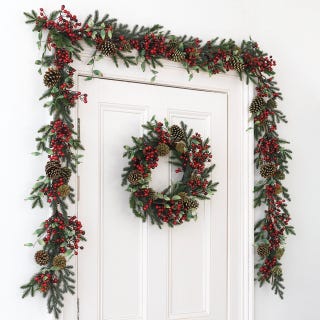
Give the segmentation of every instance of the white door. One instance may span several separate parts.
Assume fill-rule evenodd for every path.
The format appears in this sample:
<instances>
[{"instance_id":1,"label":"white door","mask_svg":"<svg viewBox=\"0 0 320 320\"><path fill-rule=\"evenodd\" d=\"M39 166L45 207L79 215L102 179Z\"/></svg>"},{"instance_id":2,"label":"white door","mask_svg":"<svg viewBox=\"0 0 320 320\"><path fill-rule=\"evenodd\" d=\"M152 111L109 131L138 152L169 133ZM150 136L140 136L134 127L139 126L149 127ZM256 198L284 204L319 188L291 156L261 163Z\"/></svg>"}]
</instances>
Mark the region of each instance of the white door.
<instances>
[{"instance_id":1,"label":"white door","mask_svg":"<svg viewBox=\"0 0 320 320\"><path fill-rule=\"evenodd\" d=\"M183 319L224 320L233 314L237 320L241 311L240 290L241 274L232 271L231 262L241 268L240 246L241 232L237 215L241 215L240 185L241 155L239 148L240 136L236 129L231 130L229 126L238 121L239 112L230 113L230 96L226 92L169 86L108 79L97 79L85 82L85 77L79 76L79 90L88 94L89 104L80 104L78 112L81 123L81 139L85 147L84 161L79 168L80 185L79 190L78 214L85 227L88 240L78 259L78 280L79 320L164 320ZM149 222L144 223L131 212L128 201L129 195L121 185L121 174L128 161L122 157L124 145L130 145L132 136L141 136L143 132L141 125L154 115L161 122L165 117L173 124L179 124L181 120L204 137L209 137L216 166L211 179L219 182L218 191L210 201L202 201L198 211L198 219L172 229L165 226L161 229ZM158 168L153 171L151 187L160 191L178 177L168 163L168 158L161 158ZM235 90L232 99L242 99L241 90Z\"/></svg>"}]
</instances>

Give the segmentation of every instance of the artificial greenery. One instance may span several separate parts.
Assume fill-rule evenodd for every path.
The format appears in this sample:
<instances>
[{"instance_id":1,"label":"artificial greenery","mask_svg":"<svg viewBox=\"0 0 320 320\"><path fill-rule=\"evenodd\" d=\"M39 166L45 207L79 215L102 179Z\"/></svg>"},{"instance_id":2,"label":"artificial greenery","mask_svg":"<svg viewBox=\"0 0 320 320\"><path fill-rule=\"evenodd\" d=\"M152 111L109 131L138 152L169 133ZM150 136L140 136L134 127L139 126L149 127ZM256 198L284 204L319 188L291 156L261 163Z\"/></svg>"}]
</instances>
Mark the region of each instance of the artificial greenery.
<instances>
[{"instance_id":1,"label":"artificial greenery","mask_svg":"<svg viewBox=\"0 0 320 320\"><path fill-rule=\"evenodd\" d=\"M39 177L33 188L30 196L33 206L43 206L43 199L47 200L52 210L49 232L46 236L46 244L40 236L38 245L53 248L50 254L49 270L42 268L24 288L24 295L40 290L48 299L48 308L57 318L62 306L62 297L65 292L71 292L72 288L64 281L64 274L70 265L64 271L51 269L50 264L57 252L67 255L71 251L77 254L78 243L83 237L84 231L79 228L76 238L67 243L52 237L51 230L59 226L51 218L63 221L66 232L63 237L74 236L68 231L80 222L68 216L67 199L73 202L74 196L71 188L67 198L62 196L57 189L63 185L68 185L67 169L75 172L81 155L77 152L83 148L74 127L70 110L80 100L87 102L87 96L75 90L73 76L75 72L72 66L73 59L80 59L84 43L94 48L88 64L92 66L92 75L86 79L103 76L94 63L108 55L117 67L121 62L128 67L139 64L143 72L148 68L154 73L151 81L155 81L163 60L168 59L179 63L187 71L190 80L197 72L206 72L209 76L235 70L241 79L254 84L256 89L256 97L250 108L254 124L254 134L256 142L255 155L255 166L262 177L256 182L254 205L265 207L265 216L255 224L255 240L258 247L262 245L268 246L267 255L259 258L256 265L257 271L257 279L261 285L267 282L271 283L273 290L282 297L284 288L279 250L283 252L287 234L294 234L294 229L289 223L290 218L286 203L291 199L283 182L288 170L288 161L291 157L291 152L287 147L287 142L278 136L278 123L286 123L285 115L277 107L283 97L274 78L275 74L274 67L277 63L260 48L257 43L251 39L238 45L235 41L215 38L204 43L198 38L174 35L157 24L151 27L137 27L131 28L106 15L101 17L97 11L82 23L63 6L58 10L48 14L41 8L39 14L33 10L25 15L27 19L26 23L33 25L33 30L38 34L37 45L43 54L34 63L39 66L38 72L42 74L44 69L44 83L47 87L40 99L45 99L44 106L52 116L52 122L39 130L40 135L37 139L37 150L34 154L39 155L44 153L48 155L47 174ZM43 278L45 282L49 279L49 284L42 286Z\"/></svg>"},{"instance_id":2,"label":"artificial greenery","mask_svg":"<svg viewBox=\"0 0 320 320\"><path fill-rule=\"evenodd\" d=\"M217 183L213 183L210 179L210 175L215 165L205 166L212 161L212 155L209 149L209 138L203 140L199 133L193 133L192 129L188 130L186 124L181 122L180 127L176 125L169 127L169 123L165 118L164 123L157 121L154 117L143 126L145 133L141 138L132 137L133 143L133 147L125 146L124 157L129 158L129 165L125 167L122 176L122 185L128 185L127 190L131 193L130 200L130 206L134 214L146 221L148 216L152 224L156 223L160 228L163 223L167 223L171 227L181 224L186 221L197 218L196 211L199 205L198 200L210 199L210 197L216 190ZM181 173L181 179L161 191L150 188L149 184L151 180L152 171L158 164L159 157L168 155L170 163L177 167L175 173Z\"/></svg>"}]
</instances>

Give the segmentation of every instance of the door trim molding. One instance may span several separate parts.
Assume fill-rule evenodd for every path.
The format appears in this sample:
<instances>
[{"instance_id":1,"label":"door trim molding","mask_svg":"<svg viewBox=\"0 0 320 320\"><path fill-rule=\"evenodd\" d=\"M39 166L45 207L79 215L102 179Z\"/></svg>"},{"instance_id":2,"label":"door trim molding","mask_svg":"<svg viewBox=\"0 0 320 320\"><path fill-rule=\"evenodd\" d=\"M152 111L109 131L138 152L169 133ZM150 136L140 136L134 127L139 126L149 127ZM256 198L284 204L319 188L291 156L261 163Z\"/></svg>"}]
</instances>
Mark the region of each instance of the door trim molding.
<instances>
[{"instance_id":1,"label":"door trim molding","mask_svg":"<svg viewBox=\"0 0 320 320\"><path fill-rule=\"evenodd\" d=\"M224 84L233 79L236 86L241 89L242 95L242 101L238 101L241 108L241 125L243 133L241 136L241 169L240 173L242 185L241 188L241 215L240 219L241 237L241 265L240 302L240 317L234 318L228 309L228 320L254 320L254 314L254 214L253 203L254 169L253 161L254 155L254 140L252 130L246 130L252 126L252 121L249 121L249 115L248 106L253 97L254 88L252 84L247 85L242 81L240 82L237 74L233 72L213 76L210 80L213 84L208 85L208 76L205 74L196 74L190 83L185 70L176 63L168 61L164 62L164 67L158 75L155 82L149 82L153 75L150 70L142 73L139 67L133 66L127 68L124 66L115 67L110 58L106 58L103 63L97 62L97 68L103 72L106 76L100 78L116 81L120 81L160 86L180 88L190 90L225 93L228 97L228 110L229 108L229 91L228 86ZM78 89L80 76L91 76L91 66L87 65L91 55L89 50L85 50L81 55L81 61L75 61L73 67L77 70L75 74L75 85ZM78 303L78 286L75 295L66 297L66 302L63 314L62 319L67 320L72 320L79 319L77 307ZM231 284L229 275L228 280L228 306L232 301L230 289ZM176 79L171 77L168 80L167 70L174 71L177 75ZM79 191L75 176L73 183L77 199ZM78 118L78 106L72 110L72 115L74 119ZM77 284L78 282L78 273L77 258L74 264L77 275ZM78 204L76 204L74 210L78 214ZM81 318L81 300L80 303L80 320L86 320ZM230 263L230 252L228 252L228 263ZM230 231L228 231L228 237L230 237ZM184 78L180 76L184 74Z\"/></svg>"}]
</instances>

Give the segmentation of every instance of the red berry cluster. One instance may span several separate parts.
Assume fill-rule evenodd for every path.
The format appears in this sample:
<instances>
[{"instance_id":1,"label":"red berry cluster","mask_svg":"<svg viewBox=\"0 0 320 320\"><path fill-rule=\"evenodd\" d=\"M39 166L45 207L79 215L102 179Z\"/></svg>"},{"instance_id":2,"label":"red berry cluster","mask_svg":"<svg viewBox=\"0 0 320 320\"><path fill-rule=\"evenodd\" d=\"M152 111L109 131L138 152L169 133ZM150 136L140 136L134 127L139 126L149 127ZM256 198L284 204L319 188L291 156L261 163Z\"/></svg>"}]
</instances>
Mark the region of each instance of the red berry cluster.
<instances>
[{"instance_id":1,"label":"red berry cluster","mask_svg":"<svg viewBox=\"0 0 320 320\"><path fill-rule=\"evenodd\" d=\"M255 152L259 154L260 159L264 162L270 162L277 163L279 154L279 139L274 137L264 136L258 140L257 146L255 150Z\"/></svg>"},{"instance_id":2,"label":"red berry cluster","mask_svg":"<svg viewBox=\"0 0 320 320\"><path fill-rule=\"evenodd\" d=\"M257 75L259 75L264 72L269 73L273 73L273 67L276 66L276 62L277 61L273 60L272 56L268 57L269 56L261 56L260 54L256 56L248 52L243 53L243 58L246 69L251 73Z\"/></svg>"},{"instance_id":3,"label":"red berry cluster","mask_svg":"<svg viewBox=\"0 0 320 320\"><path fill-rule=\"evenodd\" d=\"M284 199L280 199L277 195L276 191L279 186L278 184L273 185L266 185L266 197L268 205L266 212L267 216L266 217L266 224L261 228L268 232L269 237L269 241L272 249L278 248L281 242L281 239L285 231L285 226L289 224L290 218L288 214L285 209L286 205L286 201Z\"/></svg>"},{"instance_id":4,"label":"red berry cluster","mask_svg":"<svg viewBox=\"0 0 320 320\"><path fill-rule=\"evenodd\" d=\"M262 265L259 269L259 270L263 275L264 279L268 279L270 278L273 267L277 264L277 260L276 257L274 257L270 259L268 258L265 260L264 265Z\"/></svg>"},{"instance_id":5,"label":"red berry cluster","mask_svg":"<svg viewBox=\"0 0 320 320\"><path fill-rule=\"evenodd\" d=\"M39 290L44 293L47 292L51 284L55 284L58 283L58 278L55 277L53 272L49 271L51 272L38 273L34 278L35 281L38 285L38 290Z\"/></svg>"},{"instance_id":6,"label":"red berry cluster","mask_svg":"<svg viewBox=\"0 0 320 320\"><path fill-rule=\"evenodd\" d=\"M75 255L79 254L78 253L78 248L83 249L83 246L79 247L79 242L84 239L85 231L82 230L82 225L80 221L75 217L77 216L68 217L67 222L64 218L61 213L57 212L44 222L44 231L46 234L43 239L47 246L54 246L59 245L59 253L65 253L68 249L73 250Z\"/></svg>"},{"instance_id":7,"label":"red berry cluster","mask_svg":"<svg viewBox=\"0 0 320 320\"><path fill-rule=\"evenodd\" d=\"M68 105L72 107L73 106L74 106L76 101L79 99L85 103L87 103L87 94L81 94L81 92L77 91L66 90L62 92L65 100L66 99Z\"/></svg>"},{"instance_id":8,"label":"red berry cluster","mask_svg":"<svg viewBox=\"0 0 320 320\"><path fill-rule=\"evenodd\" d=\"M63 178L59 178L59 179L54 180L54 182L50 185L42 189L41 188L41 192L47 196L47 202L50 203L55 200L58 204L58 198L60 195L60 194L57 190L61 185L65 184L65 182Z\"/></svg>"},{"instance_id":9,"label":"red berry cluster","mask_svg":"<svg viewBox=\"0 0 320 320\"><path fill-rule=\"evenodd\" d=\"M149 170L147 170L142 163L141 159L137 157L133 157L130 164L144 176L142 177L147 177L149 172L151 171Z\"/></svg>"},{"instance_id":10,"label":"red berry cluster","mask_svg":"<svg viewBox=\"0 0 320 320\"><path fill-rule=\"evenodd\" d=\"M162 122L158 122L155 128L155 130L158 135L159 143L164 143L169 145L170 143L170 135L168 131L163 129L163 124Z\"/></svg>"},{"instance_id":11,"label":"red berry cluster","mask_svg":"<svg viewBox=\"0 0 320 320\"><path fill-rule=\"evenodd\" d=\"M279 96L279 93L272 90L273 81L273 77L269 78L265 78L263 82L261 80L256 87L257 96L264 97L266 98L270 96L271 93L273 97L275 97Z\"/></svg>"},{"instance_id":12,"label":"red berry cluster","mask_svg":"<svg viewBox=\"0 0 320 320\"><path fill-rule=\"evenodd\" d=\"M69 64L73 62L73 60L71 54L68 50L59 48L57 48L55 52L55 58L53 62L55 66L59 69L62 69ZM48 41L51 42L52 41L50 37L49 36ZM55 47L55 45L56 44L52 43L52 47Z\"/></svg>"},{"instance_id":13,"label":"red berry cluster","mask_svg":"<svg viewBox=\"0 0 320 320\"><path fill-rule=\"evenodd\" d=\"M213 73L215 74L220 73L221 70L219 66L224 65L224 67L227 71L233 68L230 62L230 60L227 61L227 57L229 56L225 50L219 49L218 49L216 53L214 53L212 57L213 69Z\"/></svg>"},{"instance_id":14,"label":"red berry cluster","mask_svg":"<svg viewBox=\"0 0 320 320\"><path fill-rule=\"evenodd\" d=\"M209 151L210 146L208 144L204 144L203 142L200 134L197 133L191 137L192 141L191 146L191 148L188 155L187 156L187 162L184 163L189 166L193 169L197 170L198 173L201 174L205 168L205 163L207 162L211 162L212 156L212 155Z\"/></svg>"},{"instance_id":15,"label":"red berry cluster","mask_svg":"<svg viewBox=\"0 0 320 320\"><path fill-rule=\"evenodd\" d=\"M171 207L167 208L166 208L162 205L157 205L155 206L157 213L158 217L164 222L168 222L174 225L180 224L184 222L187 218L187 216L184 212L183 214L180 213L184 210L183 203L180 199L179 201L170 200L170 202L166 203Z\"/></svg>"},{"instance_id":16,"label":"red berry cluster","mask_svg":"<svg viewBox=\"0 0 320 320\"><path fill-rule=\"evenodd\" d=\"M189 66L196 66L198 63L199 56L201 52L201 50L199 46L199 40L196 39L195 41L195 45L190 47L185 48L184 53L185 51L185 60Z\"/></svg>"},{"instance_id":17,"label":"red berry cluster","mask_svg":"<svg viewBox=\"0 0 320 320\"><path fill-rule=\"evenodd\" d=\"M50 123L52 127L51 131L51 135L52 133L50 144L51 150L52 148L53 155L50 156L50 160L59 160L59 158L63 158L69 151L70 147L69 141L70 141L72 135L72 131L70 130L69 126L60 119Z\"/></svg>"},{"instance_id":18,"label":"red berry cluster","mask_svg":"<svg viewBox=\"0 0 320 320\"><path fill-rule=\"evenodd\" d=\"M207 191L208 181L207 179L196 178L188 181L188 183L187 183L191 190L191 194L195 196L201 194L207 195Z\"/></svg>"},{"instance_id":19,"label":"red berry cluster","mask_svg":"<svg viewBox=\"0 0 320 320\"><path fill-rule=\"evenodd\" d=\"M274 111L268 110L270 109L266 109L262 111L261 110L260 114L254 117L254 122L258 124L259 125L268 124L267 121L269 120L269 116L270 116L274 115Z\"/></svg>"},{"instance_id":20,"label":"red berry cluster","mask_svg":"<svg viewBox=\"0 0 320 320\"><path fill-rule=\"evenodd\" d=\"M157 150L153 146L147 145L146 144L143 150L144 160L146 161L148 170L149 169L153 169L157 167L159 159Z\"/></svg>"},{"instance_id":21,"label":"red berry cluster","mask_svg":"<svg viewBox=\"0 0 320 320\"><path fill-rule=\"evenodd\" d=\"M122 35L120 35L119 38L119 45L118 49L121 51L125 50L126 46L128 46L129 45L130 47L130 41L126 40L124 36Z\"/></svg>"},{"instance_id":22,"label":"red berry cluster","mask_svg":"<svg viewBox=\"0 0 320 320\"><path fill-rule=\"evenodd\" d=\"M76 16L70 13L70 11L66 10L64 5L62 5L59 15L55 20L49 20L43 9L44 8L40 8L40 13L38 17L39 21L43 22L42 28L51 30L53 28L56 32L61 33L68 37L72 43L74 43L82 39L83 37L82 33L81 24L78 20Z\"/></svg>"},{"instance_id":23,"label":"red berry cluster","mask_svg":"<svg viewBox=\"0 0 320 320\"><path fill-rule=\"evenodd\" d=\"M133 40L130 42L132 46L136 49L140 51L144 50L144 55L147 60L150 60L152 56L153 57L157 57L162 56L164 55L166 50L165 37L162 35L155 35L154 33L150 33L145 35L142 41L137 40Z\"/></svg>"},{"instance_id":24,"label":"red berry cluster","mask_svg":"<svg viewBox=\"0 0 320 320\"><path fill-rule=\"evenodd\" d=\"M184 210L183 203L181 200L177 201L171 200L166 204L169 205L169 208L166 208L165 205L161 204L157 204L155 205L156 213L159 219L161 219L163 222L168 223L175 225L183 223L187 218L187 216L184 212L182 215L183 208Z\"/></svg>"}]
</instances>

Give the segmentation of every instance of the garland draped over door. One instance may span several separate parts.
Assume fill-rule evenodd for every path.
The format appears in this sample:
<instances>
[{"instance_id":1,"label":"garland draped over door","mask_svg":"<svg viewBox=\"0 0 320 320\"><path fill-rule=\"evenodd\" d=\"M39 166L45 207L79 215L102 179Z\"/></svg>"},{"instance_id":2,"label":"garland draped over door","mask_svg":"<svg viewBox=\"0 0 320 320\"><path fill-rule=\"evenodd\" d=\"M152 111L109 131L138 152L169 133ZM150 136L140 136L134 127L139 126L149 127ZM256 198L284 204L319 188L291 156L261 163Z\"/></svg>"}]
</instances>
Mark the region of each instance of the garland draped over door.
<instances>
[{"instance_id":1,"label":"garland draped over door","mask_svg":"<svg viewBox=\"0 0 320 320\"><path fill-rule=\"evenodd\" d=\"M285 146L288 142L280 138L276 126L282 122L287 123L286 118L277 106L282 97L274 79L276 62L259 48L258 44L251 39L238 45L232 40L218 40L218 38L205 42L197 38L173 35L157 24L151 27L136 26L132 29L107 15L100 18L98 11L91 15L82 23L63 6L58 10L48 14L41 8L39 14L33 10L25 15L27 19L26 23L35 25L33 29L38 35L37 45L42 51L41 59L34 61L39 67L39 74L45 68L43 80L47 88L40 99L46 99L44 106L52 116L52 121L38 130L36 155L47 154L49 159L45 166L45 174L37 179L29 197L32 202L32 207L43 206L44 199L50 204L51 216L43 222L35 232L37 239L36 244L28 243L27 246L41 246L35 254L35 260L39 265L39 270L23 288L23 297L40 291L47 298L48 310L58 318L63 306L63 295L68 292L74 293L74 275L71 264L67 261L81 249L80 241L85 240L81 222L74 216L69 216L67 201L74 202L74 191L68 183L72 172L76 172L80 156L78 151L83 149L74 127L70 112L79 99L87 103L87 95L75 90L73 76L76 70L71 66L74 59L79 59L85 43L95 49L88 64L92 66L92 74L87 80L102 76L101 72L95 68L95 62L108 55L117 66L121 62L127 66L140 65L143 72L148 67L153 74L151 81L155 80L163 59L167 59L180 63L191 77L201 71L213 75L235 70L240 78L255 85L256 95L249 108L254 122L254 135L256 142L254 163L260 175L254 189L255 196L254 207L264 206L266 215L255 224L255 242L259 258L256 265L258 282L262 285L266 282L271 283L272 290L282 298L284 289L281 264L280 260L284 252L286 235L295 233L293 227L288 224L290 220L287 203L290 199L288 191L283 182L288 171L287 163L291 156L291 151Z\"/></svg>"}]
</instances>

